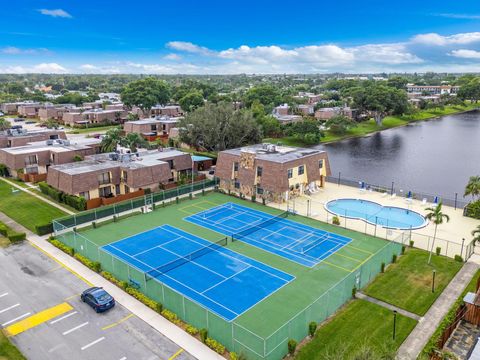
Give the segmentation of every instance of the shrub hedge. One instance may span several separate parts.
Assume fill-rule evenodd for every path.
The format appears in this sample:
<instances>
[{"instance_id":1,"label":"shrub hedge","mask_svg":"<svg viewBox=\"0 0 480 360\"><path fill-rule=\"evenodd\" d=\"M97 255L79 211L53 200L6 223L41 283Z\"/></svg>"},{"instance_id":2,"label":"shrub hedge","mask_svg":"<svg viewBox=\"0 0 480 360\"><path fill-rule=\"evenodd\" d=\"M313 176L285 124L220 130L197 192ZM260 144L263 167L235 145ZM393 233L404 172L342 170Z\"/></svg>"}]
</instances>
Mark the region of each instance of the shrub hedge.
<instances>
[{"instance_id":1,"label":"shrub hedge","mask_svg":"<svg viewBox=\"0 0 480 360\"><path fill-rule=\"evenodd\" d=\"M58 202L64 203L80 211L86 210L86 200L82 197L67 194L52 187L45 182L39 182L38 185L42 193L50 197Z\"/></svg>"},{"instance_id":2,"label":"shrub hedge","mask_svg":"<svg viewBox=\"0 0 480 360\"><path fill-rule=\"evenodd\" d=\"M205 344L213 350L218 353L222 355L225 353L225 346L220 343L217 341L211 338L207 338L205 341Z\"/></svg>"},{"instance_id":3,"label":"shrub hedge","mask_svg":"<svg viewBox=\"0 0 480 360\"><path fill-rule=\"evenodd\" d=\"M84 256L78 253L74 253L74 258L75 258L81 262L86 266L92 270L98 273L102 272L101 271L101 266L100 262L94 261L92 261Z\"/></svg>"},{"instance_id":4,"label":"shrub hedge","mask_svg":"<svg viewBox=\"0 0 480 360\"><path fill-rule=\"evenodd\" d=\"M476 219L480 219L480 200L478 200L468 204L465 208L464 213L465 216L471 217Z\"/></svg>"},{"instance_id":5,"label":"shrub hedge","mask_svg":"<svg viewBox=\"0 0 480 360\"><path fill-rule=\"evenodd\" d=\"M36 225L35 227L35 231L39 236L53 233L53 225L52 223L49 223L41 225Z\"/></svg>"},{"instance_id":6,"label":"shrub hedge","mask_svg":"<svg viewBox=\"0 0 480 360\"><path fill-rule=\"evenodd\" d=\"M15 231L7 225L1 222L0 223L0 235L1 235L8 238L12 243L22 241L26 239L26 233L22 232L17 232Z\"/></svg>"},{"instance_id":7,"label":"shrub hedge","mask_svg":"<svg viewBox=\"0 0 480 360\"><path fill-rule=\"evenodd\" d=\"M74 256L74 252L75 253L73 248L66 245L56 239L52 238L54 239L49 239L49 242L53 245L61 250L71 256Z\"/></svg>"}]
</instances>

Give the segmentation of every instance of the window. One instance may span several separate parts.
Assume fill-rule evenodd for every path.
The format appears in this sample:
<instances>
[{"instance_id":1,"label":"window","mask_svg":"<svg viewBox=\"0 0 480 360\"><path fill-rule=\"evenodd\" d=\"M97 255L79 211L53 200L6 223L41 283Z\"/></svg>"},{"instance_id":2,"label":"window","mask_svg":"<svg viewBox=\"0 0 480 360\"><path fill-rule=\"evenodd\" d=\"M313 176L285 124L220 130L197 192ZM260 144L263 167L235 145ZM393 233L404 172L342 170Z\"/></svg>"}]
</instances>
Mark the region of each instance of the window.
<instances>
[{"instance_id":1,"label":"window","mask_svg":"<svg viewBox=\"0 0 480 360\"><path fill-rule=\"evenodd\" d=\"M240 182L237 180L235 180L235 184L234 185L236 189L240 189Z\"/></svg>"},{"instance_id":2,"label":"window","mask_svg":"<svg viewBox=\"0 0 480 360\"><path fill-rule=\"evenodd\" d=\"M323 160L319 160L319 169L322 169L323 167Z\"/></svg>"},{"instance_id":3,"label":"window","mask_svg":"<svg viewBox=\"0 0 480 360\"><path fill-rule=\"evenodd\" d=\"M81 192L80 191L79 196L82 197L86 200L90 200L90 196L88 191L86 192Z\"/></svg>"},{"instance_id":4,"label":"window","mask_svg":"<svg viewBox=\"0 0 480 360\"><path fill-rule=\"evenodd\" d=\"M304 165L302 165L298 167L298 175L303 175L304 173Z\"/></svg>"},{"instance_id":5,"label":"window","mask_svg":"<svg viewBox=\"0 0 480 360\"><path fill-rule=\"evenodd\" d=\"M35 155L30 155L25 158L25 165L33 165L37 164L37 156Z\"/></svg>"},{"instance_id":6,"label":"window","mask_svg":"<svg viewBox=\"0 0 480 360\"><path fill-rule=\"evenodd\" d=\"M261 177L263 172L263 168L261 167L257 167L257 177Z\"/></svg>"},{"instance_id":7,"label":"window","mask_svg":"<svg viewBox=\"0 0 480 360\"><path fill-rule=\"evenodd\" d=\"M263 188L259 187L257 187L257 193L258 195L262 195L264 192Z\"/></svg>"},{"instance_id":8,"label":"window","mask_svg":"<svg viewBox=\"0 0 480 360\"><path fill-rule=\"evenodd\" d=\"M99 185L106 184L110 183L110 174L111 173L107 172L98 175L98 179Z\"/></svg>"},{"instance_id":9,"label":"window","mask_svg":"<svg viewBox=\"0 0 480 360\"><path fill-rule=\"evenodd\" d=\"M122 174L121 179L123 182L127 182L128 178L128 173L126 171L122 171Z\"/></svg>"},{"instance_id":10,"label":"window","mask_svg":"<svg viewBox=\"0 0 480 360\"><path fill-rule=\"evenodd\" d=\"M174 164L173 160L167 160L167 161L169 165L170 169L174 169Z\"/></svg>"},{"instance_id":11,"label":"window","mask_svg":"<svg viewBox=\"0 0 480 360\"><path fill-rule=\"evenodd\" d=\"M130 190L129 186L125 185L124 187L125 191L125 194L127 194L131 191Z\"/></svg>"},{"instance_id":12,"label":"window","mask_svg":"<svg viewBox=\"0 0 480 360\"><path fill-rule=\"evenodd\" d=\"M99 196L102 197L110 197L112 195L111 188L108 186L106 187L99 188Z\"/></svg>"},{"instance_id":13,"label":"window","mask_svg":"<svg viewBox=\"0 0 480 360\"><path fill-rule=\"evenodd\" d=\"M293 176L293 169L288 169L287 173L288 175L288 179L291 179Z\"/></svg>"},{"instance_id":14,"label":"window","mask_svg":"<svg viewBox=\"0 0 480 360\"><path fill-rule=\"evenodd\" d=\"M238 171L239 167L239 163L238 162L234 162L234 171Z\"/></svg>"},{"instance_id":15,"label":"window","mask_svg":"<svg viewBox=\"0 0 480 360\"><path fill-rule=\"evenodd\" d=\"M151 125L151 131L154 132L157 130L156 125Z\"/></svg>"}]
</instances>

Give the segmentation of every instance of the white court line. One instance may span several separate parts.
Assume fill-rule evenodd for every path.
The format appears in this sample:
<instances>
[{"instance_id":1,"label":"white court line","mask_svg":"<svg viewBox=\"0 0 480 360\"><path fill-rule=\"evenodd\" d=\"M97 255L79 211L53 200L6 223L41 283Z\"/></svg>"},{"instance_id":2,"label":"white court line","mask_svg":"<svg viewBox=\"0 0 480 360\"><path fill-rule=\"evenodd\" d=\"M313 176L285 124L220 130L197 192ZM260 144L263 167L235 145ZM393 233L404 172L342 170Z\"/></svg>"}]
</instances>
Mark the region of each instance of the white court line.
<instances>
[{"instance_id":1,"label":"white court line","mask_svg":"<svg viewBox=\"0 0 480 360\"><path fill-rule=\"evenodd\" d=\"M49 324L51 324L51 325L61 321L73 315L77 314L77 311L74 311L61 317L50 322Z\"/></svg>"},{"instance_id":2,"label":"white court line","mask_svg":"<svg viewBox=\"0 0 480 360\"><path fill-rule=\"evenodd\" d=\"M8 295L9 294L7 291L6 293L0 294L0 298L1 298Z\"/></svg>"},{"instance_id":3,"label":"white court line","mask_svg":"<svg viewBox=\"0 0 480 360\"><path fill-rule=\"evenodd\" d=\"M15 318L0 325L3 327L4 327L21 319L30 315L32 313L28 312Z\"/></svg>"},{"instance_id":4,"label":"white court line","mask_svg":"<svg viewBox=\"0 0 480 360\"><path fill-rule=\"evenodd\" d=\"M146 250L140 252L133 255L131 256L135 257L142 254L150 251L156 248L160 248L167 244L177 240L181 237L177 237L177 238L170 240L166 242L152 247Z\"/></svg>"},{"instance_id":5,"label":"white court line","mask_svg":"<svg viewBox=\"0 0 480 360\"><path fill-rule=\"evenodd\" d=\"M247 267L238 272L235 273L229 277L224 278L223 280L208 288L201 292L202 295L206 292L214 288L227 281L241 273L245 271L251 267L253 266L248 266L250 267Z\"/></svg>"},{"instance_id":6,"label":"white court line","mask_svg":"<svg viewBox=\"0 0 480 360\"><path fill-rule=\"evenodd\" d=\"M4 309L0 310L0 314L4 312L8 311L21 305L18 303L16 304L11 306Z\"/></svg>"},{"instance_id":7,"label":"white court line","mask_svg":"<svg viewBox=\"0 0 480 360\"><path fill-rule=\"evenodd\" d=\"M84 322L86 323L83 323L62 333L62 335L67 335L85 326L89 324L89 322Z\"/></svg>"},{"instance_id":8,"label":"white court line","mask_svg":"<svg viewBox=\"0 0 480 360\"><path fill-rule=\"evenodd\" d=\"M102 337L82 347L81 348L82 351L87 349L92 346L106 339L104 338L106 337Z\"/></svg>"}]
</instances>

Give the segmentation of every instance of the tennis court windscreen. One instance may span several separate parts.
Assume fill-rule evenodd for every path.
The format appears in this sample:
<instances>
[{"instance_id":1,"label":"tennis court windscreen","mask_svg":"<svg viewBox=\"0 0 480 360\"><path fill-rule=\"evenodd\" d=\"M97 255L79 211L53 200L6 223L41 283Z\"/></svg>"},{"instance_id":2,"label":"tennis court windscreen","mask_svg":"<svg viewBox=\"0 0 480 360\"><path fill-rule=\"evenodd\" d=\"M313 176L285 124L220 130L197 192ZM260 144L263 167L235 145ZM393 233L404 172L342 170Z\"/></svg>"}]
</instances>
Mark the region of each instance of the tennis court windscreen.
<instances>
[{"instance_id":1,"label":"tennis court windscreen","mask_svg":"<svg viewBox=\"0 0 480 360\"><path fill-rule=\"evenodd\" d=\"M157 268L147 271L145 275L147 281L157 277L174 269L186 263L198 258L222 247L227 245L228 238L224 238L209 245L203 247L187 255L180 257Z\"/></svg>"},{"instance_id":2,"label":"tennis court windscreen","mask_svg":"<svg viewBox=\"0 0 480 360\"><path fill-rule=\"evenodd\" d=\"M288 210L276 216L270 218L264 221L257 224L251 226L241 231L234 234L232 234L232 241L240 240L245 237L269 226L270 225L282 220L282 219L287 218L288 214Z\"/></svg>"}]
</instances>

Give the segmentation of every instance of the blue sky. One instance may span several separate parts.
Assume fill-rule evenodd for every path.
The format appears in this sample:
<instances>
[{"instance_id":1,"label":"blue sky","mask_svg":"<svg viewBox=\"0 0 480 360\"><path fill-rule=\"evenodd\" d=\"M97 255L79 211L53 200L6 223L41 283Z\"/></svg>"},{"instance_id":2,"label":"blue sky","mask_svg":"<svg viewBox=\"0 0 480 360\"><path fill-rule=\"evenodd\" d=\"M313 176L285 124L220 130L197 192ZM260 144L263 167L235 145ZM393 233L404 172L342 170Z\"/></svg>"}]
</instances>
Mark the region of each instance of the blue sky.
<instances>
[{"instance_id":1,"label":"blue sky","mask_svg":"<svg viewBox=\"0 0 480 360\"><path fill-rule=\"evenodd\" d=\"M0 22L0 72L97 73L154 73L177 74L287 73L370 72L417 71L480 72L480 0L395 1L364 0L324 1L279 1L263 0L230 1L96 0L11 0L2 2L2 16Z\"/></svg>"}]
</instances>

